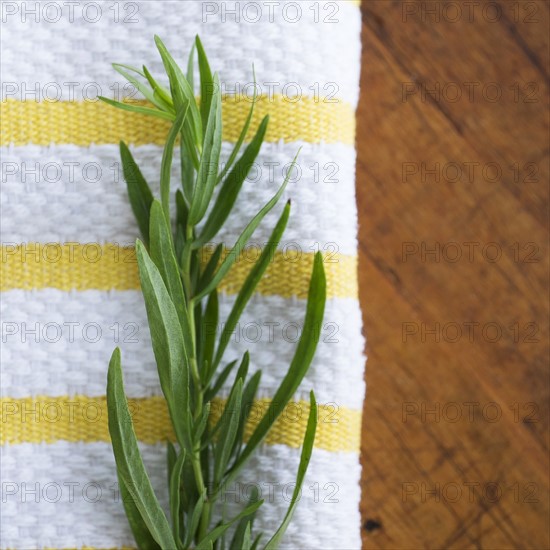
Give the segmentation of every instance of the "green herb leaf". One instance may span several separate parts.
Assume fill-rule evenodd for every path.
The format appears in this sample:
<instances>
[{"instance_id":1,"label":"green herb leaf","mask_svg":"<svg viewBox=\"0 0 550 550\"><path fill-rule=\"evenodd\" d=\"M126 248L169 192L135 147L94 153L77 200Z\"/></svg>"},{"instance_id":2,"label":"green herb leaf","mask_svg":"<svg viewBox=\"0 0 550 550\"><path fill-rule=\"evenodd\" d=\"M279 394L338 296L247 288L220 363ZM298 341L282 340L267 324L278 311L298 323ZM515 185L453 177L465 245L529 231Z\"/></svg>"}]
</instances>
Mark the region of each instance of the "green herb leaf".
<instances>
[{"instance_id":1,"label":"green herb leaf","mask_svg":"<svg viewBox=\"0 0 550 550\"><path fill-rule=\"evenodd\" d=\"M189 204L192 198L195 181L195 166L198 166L199 162L197 156L192 157L188 152L188 148L194 148L185 137L185 131L180 143L180 156L181 176L182 188L184 192L185 199Z\"/></svg>"},{"instance_id":2,"label":"green herb leaf","mask_svg":"<svg viewBox=\"0 0 550 550\"><path fill-rule=\"evenodd\" d=\"M157 102L161 104L163 109L169 112L173 113L175 112L173 102L171 97L169 91L159 84L157 82L148 70L146 66L143 66L143 74L148 81L154 92L154 97L156 98Z\"/></svg>"},{"instance_id":3,"label":"green herb leaf","mask_svg":"<svg viewBox=\"0 0 550 550\"><path fill-rule=\"evenodd\" d=\"M257 101L257 90L255 70L253 65L253 72L254 92L249 112L236 144L218 179L218 182L222 180L230 169L238 154L247 135L253 116L254 108Z\"/></svg>"},{"instance_id":4,"label":"green herb leaf","mask_svg":"<svg viewBox=\"0 0 550 550\"><path fill-rule=\"evenodd\" d=\"M161 200L166 219L168 224L170 223L170 191L171 171L173 152L175 141L181 130L187 115L187 108L177 115L176 119L169 132L163 153L161 165L161 173L160 182Z\"/></svg>"},{"instance_id":5,"label":"green herb leaf","mask_svg":"<svg viewBox=\"0 0 550 550\"><path fill-rule=\"evenodd\" d=\"M185 231L187 227L188 217L188 208L182 191L179 188L176 192L176 220L178 225Z\"/></svg>"},{"instance_id":6,"label":"green herb leaf","mask_svg":"<svg viewBox=\"0 0 550 550\"><path fill-rule=\"evenodd\" d=\"M196 548L196 550L205 550L211 547L212 543L223 535L231 526L233 524L238 521L243 517L248 516L255 512L264 503L263 499L249 505L239 514L227 523L218 526L205 536L199 543Z\"/></svg>"},{"instance_id":7,"label":"green herb leaf","mask_svg":"<svg viewBox=\"0 0 550 550\"><path fill-rule=\"evenodd\" d=\"M217 199L211 211L199 237L195 241L194 247L199 247L213 239L225 222L233 207L244 182L257 157L264 139L268 124L269 118L266 116L260 125L256 134L233 169L225 180L218 195Z\"/></svg>"},{"instance_id":8,"label":"green herb leaf","mask_svg":"<svg viewBox=\"0 0 550 550\"><path fill-rule=\"evenodd\" d=\"M136 249L141 286L144 297L151 334L153 349L157 365L161 386L167 401L172 422L174 426L179 443L191 453L189 394L189 366L181 326L176 309L170 297L159 270L149 256L142 243L138 240L136 244Z\"/></svg>"},{"instance_id":9,"label":"green herb leaf","mask_svg":"<svg viewBox=\"0 0 550 550\"><path fill-rule=\"evenodd\" d=\"M215 83L212 74L209 63L202 44L198 35L197 35L195 40L198 57L200 76L200 81L201 99L200 108L203 128L207 127L209 116L211 109L212 99L216 90L215 86L219 87L219 83Z\"/></svg>"},{"instance_id":10,"label":"green herb leaf","mask_svg":"<svg viewBox=\"0 0 550 550\"><path fill-rule=\"evenodd\" d=\"M243 384L243 380L238 378L232 390L221 417L219 421L219 437L215 447L214 466L214 481L215 485L219 484L231 457L231 452L233 448L239 422L241 410L241 403Z\"/></svg>"},{"instance_id":11,"label":"green herb leaf","mask_svg":"<svg viewBox=\"0 0 550 550\"><path fill-rule=\"evenodd\" d=\"M222 137L221 94L219 90L219 83L218 76L214 74L214 83L218 88L211 98L211 107L208 115L208 119L204 136L202 155L200 161L197 177L190 208L189 221L190 225L196 225L202 220L209 204L217 181L219 161L221 151Z\"/></svg>"},{"instance_id":12,"label":"green herb leaf","mask_svg":"<svg viewBox=\"0 0 550 550\"><path fill-rule=\"evenodd\" d=\"M241 417L239 423L239 425L235 439L234 448L232 455L236 456L235 464L238 460L243 446L243 438L246 424L251 413L254 401L261 379L262 371L258 370L250 379L245 386L243 390L241 410Z\"/></svg>"},{"instance_id":13,"label":"green herb leaf","mask_svg":"<svg viewBox=\"0 0 550 550\"><path fill-rule=\"evenodd\" d=\"M185 110L189 105L190 113L190 124L186 125L193 138L194 143L199 146L202 140L202 126L200 114L194 95L193 90L183 73L173 58L160 38L155 35L155 41L171 83L172 95L176 111Z\"/></svg>"},{"instance_id":14,"label":"green herb leaf","mask_svg":"<svg viewBox=\"0 0 550 550\"><path fill-rule=\"evenodd\" d=\"M127 79L129 83L133 85L149 102L155 105L158 109L163 110L164 108L164 104L158 100L153 91L138 80L127 71L131 71L145 78L145 75L140 71L130 66L114 63L112 66L117 72Z\"/></svg>"},{"instance_id":15,"label":"green herb leaf","mask_svg":"<svg viewBox=\"0 0 550 550\"><path fill-rule=\"evenodd\" d=\"M260 541L262 538L263 534L261 533L259 534L258 534L251 546L250 550L257 550L257 549L259 546Z\"/></svg>"},{"instance_id":16,"label":"green herb leaf","mask_svg":"<svg viewBox=\"0 0 550 550\"><path fill-rule=\"evenodd\" d=\"M227 379L237 363L237 361L235 360L227 364L227 366L223 369L215 383L212 387L205 392L205 400L209 401L217 394ZM205 381L205 385L210 382L210 378Z\"/></svg>"},{"instance_id":17,"label":"green herb leaf","mask_svg":"<svg viewBox=\"0 0 550 550\"><path fill-rule=\"evenodd\" d=\"M181 485L181 478L186 455L185 449L182 449L175 463L170 480L170 509L172 520L174 538L178 544L178 547L181 547L180 540L180 501L181 493L180 489Z\"/></svg>"},{"instance_id":18,"label":"green herb leaf","mask_svg":"<svg viewBox=\"0 0 550 550\"><path fill-rule=\"evenodd\" d=\"M183 467L182 474L182 484L181 501L180 506L188 516L199 497L196 481L194 476L195 474L191 460L186 460Z\"/></svg>"},{"instance_id":19,"label":"green herb leaf","mask_svg":"<svg viewBox=\"0 0 550 550\"><path fill-rule=\"evenodd\" d=\"M194 300L199 300L203 297L211 292L218 285L228 272L253 233L265 216L277 203L287 186L292 169L296 161L297 155L296 155L283 183L277 192L273 197L260 211L251 221L244 230L239 237L233 248L223 261L216 273L206 287L198 293Z\"/></svg>"},{"instance_id":20,"label":"green herb leaf","mask_svg":"<svg viewBox=\"0 0 550 550\"><path fill-rule=\"evenodd\" d=\"M186 78L189 83L192 90L194 90L194 60L196 48L195 43L193 43L189 54L188 59Z\"/></svg>"},{"instance_id":21,"label":"green herb leaf","mask_svg":"<svg viewBox=\"0 0 550 550\"><path fill-rule=\"evenodd\" d=\"M167 471L168 489L170 486L170 484L173 470L177 460L178 455L174 446L170 441L167 441Z\"/></svg>"},{"instance_id":22,"label":"green herb leaf","mask_svg":"<svg viewBox=\"0 0 550 550\"><path fill-rule=\"evenodd\" d=\"M160 201L154 200L151 207L150 224L150 255L158 270L165 284L178 316L184 338L186 350L190 350L192 346L190 331L190 326L183 287L178 266L171 241L171 235Z\"/></svg>"},{"instance_id":23,"label":"green herb leaf","mask_svg":"<svg viewBox=\"0 0 550 550\"><path fill-rule=\"evenodd\" d=\"M120 351L117 347L112 355L108 372L107 392L108 422L119 478L122 482L121 492L132 498L133 504L128 499L125 505L126 511L132 513L130 523L133 530L137 529L145 548L154 548L151 538L162 548L175 548L175 544L168 521L155 495L141 457L123 385L121 365Z\"/></svg>"},{"instance_id":24,"label":"green herb leaf","mask_svg":"<svg viewBox=\"0 0 550 550\"><path fill-rule=\"evenodd\" d=\"M290 202L287 202L282 214L259 258L250 271L242 287L239 292L226 322L220 338L212 368L216 369L226 349L232 334L245 307L273 258L288 222L290 211Z\"/></svg>"},{"instance_id":25,"label":"green herb leaf","mask_svg":"<svg viewBox=\"0 0 550 550\"><path fill-rule=\"evenodd\" d=\"M127 184L127 189L130 203L145 243L149 244L149 221L151 205L153 201L153 195L148 184L142 174L130 151L125 143L121 140L120 145L120 151L123 170L123 174Z\"/></svg>"},{"instance_id":26,"label":"green herb leaf","mask_svg":"<svg viewBox=\"0 0 550 550\"><path fill-rule=\"evenodd\" d=\"M224 245L220 243L216 247L206 266L200 279L200 282L198 286L198 292L200 293L210 283L217 268L222 254L224 249ZM204 248L201 252L201 254L204 253Z\"/></svg>"},{"instance_id":27,"label":"green herb leaf","mask_svg":"<svg viewBox=\"0 0 550 550\"><path fill-rule=\"evenodd\" d=\"M277 549L284 534L291 520L298 502L305 475L309 465L313 449L317 425L317 406L313 390L310 394L310 409L307 426L304 438L303 445L296 481L295 487L288 511L281 525L270 541L265 545L265 550L273 550Z\"/></svg>"},{"instance_id":28,"label":"green herb leaf","mask_svg":"<svg viewBox=\"0 0 550 550\"><path fill-rule=\"evenodd\" d=\"M217 334L219 315L219 307L218 294L215 288L210 295L207 302L204 319L203 320L203 360L205 375L206 380L210 379L211 368Z\"/></svg>"},{"instance_id":29,"label":"green herb leaf","mask_svg":"<svg viewBox=\"0 0 550 550\"><path fill-rule=\"evenodd\" d=\"M189 547L195 538L199 525L204 504L206 497L206 493L202 493L199 497L194 507L189 520L186 533L184 540L184 547L187 548Z\"/></svg>"},{"instance_id":30,"label":"green herb leaf","mask_svg":"<svg viewBox=\"0 0 550 550\"><path fill-rule=\"evenodd\" d=\"M151 534L144 521L131 495L128 491L124 482L120 475L118 475L119 489L120 495L131 530L135 540L139 542L138 546L139 550L161 550L161 548Z\"/></svg>"},{"instance_id":31,"label":"green herb leaf","mask_svg":"<svg viewBox=\"0 0 550 550\"><path fill-rule=\"evenodd\" d=\"M121 102L110 99L102 96L97 96L100 100L110 105L126 111L134 112L145 115L152 116L166 120L173 121L175 118L173 114L163 111L129 103Z\"/></svg>"},{"instance_id":32,"label":"green herb leaf","mask_svg":"<svg viewBox=\"0 0 550 550\"><path fill-rule=\"evenodd\" d=\"M209 417L210 413L210 404L208 401L204 406L204 408L199 419L194 428L194 433L193 433L195 444L200 447L201 438L208 424Z\"/></svg>"},{"instance_id":33,"label":"green herb leaf","mask_svg":"<svg viewBox=\"0 0 550 550\"><path fill-rule=\"evenodd\" d=\"M249 549L251 545L251 541L250 538L255 512L242 518L237 526L230 546L230 550L242 550ZM249 503L254 503L258 501L258 489L253 484L249 500Z\"/></svg>"},{"instance_id":34,"label":"green herb leaf","mask_svg":"<svg viewBox=\"0 0 550 550\"><path fill-rule=\"evenodd\" d=\"M254 450L265 437L273 424L284 409L303 379L308 370L314 355L319 340L326 299L326 280L321 252L315 254L313 272L310 283L306 313L301 336L294 356L288 371L275 394L265 414L259 423L245 447L237 463L231 470L232 478L246 462Z\"/></svg>"}]
</instances>

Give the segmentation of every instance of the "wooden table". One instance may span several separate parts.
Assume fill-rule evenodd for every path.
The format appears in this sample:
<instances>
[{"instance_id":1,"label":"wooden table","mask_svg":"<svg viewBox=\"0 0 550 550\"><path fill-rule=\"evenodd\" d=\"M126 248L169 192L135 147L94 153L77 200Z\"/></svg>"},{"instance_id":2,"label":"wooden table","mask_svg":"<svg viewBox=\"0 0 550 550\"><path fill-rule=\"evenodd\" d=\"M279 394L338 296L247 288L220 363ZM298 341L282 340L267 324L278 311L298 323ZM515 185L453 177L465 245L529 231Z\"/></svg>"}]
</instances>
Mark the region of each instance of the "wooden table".
<instances>
[{"instance_id":1,"label":"wooden table","mask_svg":"<svg viewBox=\"0 0 550 550\"><path fill-rule=\"evenodd\" d=\"M367 384L362 443L363 547L392 549L549 548L548 435L549 360L548 341L548 279L549 85L549 2L539 1L414 2L363 0L362 96L358 114L358 200L360 220L360 275L361 297L368 343Z\"/></svg>"}]
</instances>

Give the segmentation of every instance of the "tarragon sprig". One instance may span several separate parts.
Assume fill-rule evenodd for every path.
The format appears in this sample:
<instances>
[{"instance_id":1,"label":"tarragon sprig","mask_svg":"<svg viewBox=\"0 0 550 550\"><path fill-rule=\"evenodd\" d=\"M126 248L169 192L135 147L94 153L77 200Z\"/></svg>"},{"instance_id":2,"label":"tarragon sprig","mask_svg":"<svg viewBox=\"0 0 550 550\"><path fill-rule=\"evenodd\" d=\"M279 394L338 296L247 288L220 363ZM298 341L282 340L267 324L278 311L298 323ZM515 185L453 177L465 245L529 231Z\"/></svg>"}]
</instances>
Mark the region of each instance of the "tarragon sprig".
<instances>
[{"instance_id":1,"label":"tarragon sprig","mask_svg":"<svg viewBox=\"0 0 550 550\"><path fill-rule=\"evenodd\" d=\"M167 89L158 83L145 66L141 69L115 63L114 68L142 93L149 105L102 100L119 108L171 121L162 157L160 176L160 199L156 199L126 144L121 141L120 152L130 203L143 238L136 241L136 255L158 373L177 444L167 443L167 472L170 506L170 521L159 504L142 461L123 386L120 349L115 349L109 365L107 391L109 425L122 500L136 542L141 549L258 549L263 534L252 533L255 515L264 502L255 495L237 516L226 520L216 507L225 486L234 481L293 396L309 368L317 346L326 299L326 282L321 254L315 256L302 335L289 368L268 409L247 442L243 441L244 428L261 380L261 370L249 375L250 358L247 351L240 361L224 360L232 331L274 255L288 221L291 207L287 202L267 244L240 289L219 338L211 329L219 324L218 287L267 213L276 207L288 183L291 170L271 200L250 220L228 254L220 243L205 266L200 260L202 247L216 237L235 204L243 184L259 152L268 127L267 115L239 157L253 118L255 97L240 135L223 169L220 162L222 143L222 100L218 75L212 73L201 41L197 36L184 74L159 37L154 37L171 87ZM293 515L312 452L317 423L317 404L311 391L309 415L293 497L285 517L264 548L276 548ZM182 182L175 194L176 218L171 220L171 168L178 139ZM210 417L210 403L233 375L233 383L220 418L214 425ZM200 100L195 99L194 60L198 59Z\"/></svg>"}]
</instances>

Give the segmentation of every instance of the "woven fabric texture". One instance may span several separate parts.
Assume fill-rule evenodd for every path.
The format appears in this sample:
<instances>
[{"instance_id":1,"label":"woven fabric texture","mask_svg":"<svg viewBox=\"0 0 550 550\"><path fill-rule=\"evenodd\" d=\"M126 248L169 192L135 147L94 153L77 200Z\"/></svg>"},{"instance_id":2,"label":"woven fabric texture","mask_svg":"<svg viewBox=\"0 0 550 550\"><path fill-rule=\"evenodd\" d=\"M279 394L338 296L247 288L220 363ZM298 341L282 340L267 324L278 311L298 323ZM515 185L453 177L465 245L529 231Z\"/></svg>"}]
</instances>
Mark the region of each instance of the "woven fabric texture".
<instances>
[{"instance_id":1,"label":"woven fabric texture","mask_svg":"<svg viewBox=\"0 0 550 550\"><path fill-rule=\"evenodd\" d=\"M250 466L224 496L229 515L243 505L253 483L265 500L256 527L271 534L278 526L290 501L308 412L308 391L314 388L320 407L318 435L299 505L281 548L360 549L359 482L360 423L364 391L364 343L358 299L354 142L360 54L360 13L356 1L249 2L192 0L178 1L155 0L139 2L11 2L2 4L1 191L1 311L2 324L0 473L2 506L0 548L134 548L118 493L114 460L108 436L105 400L106 371L112 348L121 346L125 383L144 460L162 506L167 507L164 440L172 435L156 372L133 248L138 230L127 200L117 145L125 139L154 189L168 125L98 103L97 94L118 99L129 91L110 63L145 64L155 75L162 75L162 65L154 47L153 36L159 34L183 64L195 35L199 34L223 85L224 140L221 157L227 158L248 110L254 64L261 97L255 119L270 114L269 134L224 230L203 251L204 262L219 241L229 250L247 221L275 192L300 146L298 167L282 199L292 199L292 218L275 258L232 336L228 353L235 358L250 350L252 371L263 370L262 383L245 436L245 440L270 402L293 355L303 321L313 254L323 252L328 284L328 298L321 339L310 371ZM280 214L280 208L268 214L224 283L220 300L221 320L227 317L238 290ZM229 384L213 406L213 421L221 412ZM179 177L177 162L173 165L174 180Z\"/></svg>"}]
</instances>

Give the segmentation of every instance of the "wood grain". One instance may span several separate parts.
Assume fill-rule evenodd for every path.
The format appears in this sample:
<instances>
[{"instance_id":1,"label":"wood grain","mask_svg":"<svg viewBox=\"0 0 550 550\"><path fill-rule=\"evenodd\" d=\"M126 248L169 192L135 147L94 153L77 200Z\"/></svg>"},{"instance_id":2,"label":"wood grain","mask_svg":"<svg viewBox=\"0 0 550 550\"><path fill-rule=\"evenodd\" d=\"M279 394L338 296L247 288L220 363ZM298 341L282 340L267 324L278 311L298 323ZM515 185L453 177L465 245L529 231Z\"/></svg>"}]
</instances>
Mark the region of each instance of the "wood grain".
<instances>
[{"instance_id":1,"label":"wood grain","mask_svg":"<svg viewBox=\"0 0 550 550\"><path fill-rule=\"evenodd\" d=\"M358 115L357 191L360 221L360 291L368 344L367 385L362 444L362 515L364 548L405 549L429 548L461 549L550 548L549 463L548 231L549 133L549 2L414 2L363 0L363 37L362 92Z\"/></svg>"}]
</instances>

